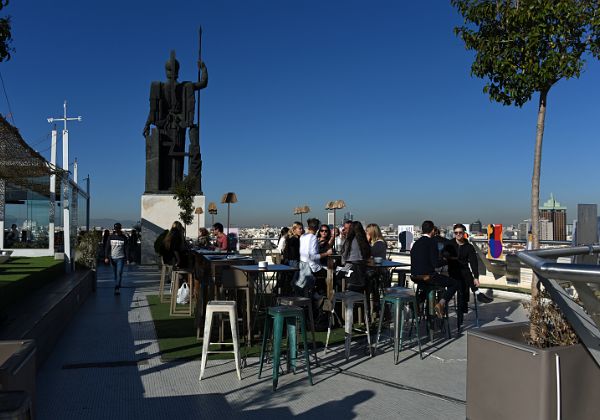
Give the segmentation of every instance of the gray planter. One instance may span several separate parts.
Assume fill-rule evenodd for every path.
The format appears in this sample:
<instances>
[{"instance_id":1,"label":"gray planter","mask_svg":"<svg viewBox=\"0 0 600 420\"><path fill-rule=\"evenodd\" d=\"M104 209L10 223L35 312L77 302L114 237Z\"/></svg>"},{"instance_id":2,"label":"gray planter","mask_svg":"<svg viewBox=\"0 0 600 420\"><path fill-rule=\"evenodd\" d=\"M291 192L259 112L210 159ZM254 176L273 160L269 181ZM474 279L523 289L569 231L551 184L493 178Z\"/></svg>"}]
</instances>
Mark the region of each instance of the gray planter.
<instances>
[{"instance_id":1,"label":"gray planter","mask_svg":"<svg viewBox=\"0 0 600 420\"><path fill-rule=\"evenodd\" d=\"M12 341L0 341L0 391L26 391L30 398L33 406L35 406L35 390L36 368L36 348L34 340L14 340Z\"/></svg>"},{"instance_id":2,"label":"gray planter","mask_svg":"<svg viewBox=\"0 0 600 420\"><path fill-rule=\"evenodd\" d=\"M516 323L507 325L487 327L467 334L467 419L477 420L516 419L597 419L600 412L600 369L588 352L581 344L573 346L538 349L525 344L524 334L529 328L529 323Z\"/></svg>"}]
</instances>

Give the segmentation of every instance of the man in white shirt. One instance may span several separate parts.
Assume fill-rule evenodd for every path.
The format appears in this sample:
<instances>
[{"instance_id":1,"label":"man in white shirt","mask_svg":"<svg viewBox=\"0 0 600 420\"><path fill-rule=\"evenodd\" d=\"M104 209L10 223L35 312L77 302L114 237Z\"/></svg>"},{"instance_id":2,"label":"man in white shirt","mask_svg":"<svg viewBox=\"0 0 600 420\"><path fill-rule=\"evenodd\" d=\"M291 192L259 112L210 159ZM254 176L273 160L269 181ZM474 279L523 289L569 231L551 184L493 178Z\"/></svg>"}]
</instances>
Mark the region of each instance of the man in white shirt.
<instances>
[{"instance_id":1,"label":"man in white shirt","mask_svg":"<svg viewBox=\"0 0 600 420\"><path fill-rule=\"evenodd\" d=\"M310 296L310 291L313 287L315 283L315 274L327 269L320 265L320 258L333 254L331 248L323 253L318 253L318 241L316 235L320 225L319 219L313 218L307 219L307 232L300 237L300 262L299 264L300 272L295 284L296 293L302 296Z\"/></svg>"}]
</instances>

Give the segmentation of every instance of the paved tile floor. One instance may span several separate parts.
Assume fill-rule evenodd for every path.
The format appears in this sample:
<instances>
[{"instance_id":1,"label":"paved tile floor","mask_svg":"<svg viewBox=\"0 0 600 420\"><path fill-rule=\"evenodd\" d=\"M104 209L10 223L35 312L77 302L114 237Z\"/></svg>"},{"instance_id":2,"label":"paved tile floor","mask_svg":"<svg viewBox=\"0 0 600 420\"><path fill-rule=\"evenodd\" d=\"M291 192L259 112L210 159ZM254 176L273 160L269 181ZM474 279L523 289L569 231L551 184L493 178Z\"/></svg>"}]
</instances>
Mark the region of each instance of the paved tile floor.
<instances>
[{"instance_id":1,"label":"paved tile floor","mask_svg":"<svg viewBox=\"0 0 600 420\"><path fill-rule=\"evenodd\" d=\"M99 269L97 293L91 296L68 327L37 377L37 411L39 419L189 419L286 418L290 417L344 419L358 418L397 419L465 419L466 336L424 344L426 357L421 361L416 353L409 349L402 351L399 365L394 365L389 343L373 358L364 357L365 343L353 343L353 352L348 363L343 357L343 348L335 347L325 355L320 351L320 367L313 367L314 386L310 386L302 364L297 374L281 375L276 393L271 392L270 364L261 379L257 379L258 359L248 359L248 366L242 371L243 381L238 381L232 361L209 361L203 381L198 381L200 361L162 363L145 295L157 293L159 274L157 267L127 266L121 296L113 296L112 274L106 266ZM493 303L479 307L482 325L526 320L519 302L497 300ZM465 322L468 330L472 325L473 319L471 313Z\"/></svg>"}]
</instances>

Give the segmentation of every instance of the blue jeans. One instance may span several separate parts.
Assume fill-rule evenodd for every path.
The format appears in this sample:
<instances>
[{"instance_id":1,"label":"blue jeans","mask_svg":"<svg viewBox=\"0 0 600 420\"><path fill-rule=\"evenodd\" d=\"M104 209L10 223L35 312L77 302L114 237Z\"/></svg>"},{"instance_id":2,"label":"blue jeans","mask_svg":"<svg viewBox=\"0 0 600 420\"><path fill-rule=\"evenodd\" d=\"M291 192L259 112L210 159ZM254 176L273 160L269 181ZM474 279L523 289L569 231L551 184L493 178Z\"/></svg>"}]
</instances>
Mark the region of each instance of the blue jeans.
<instances>
[{"instance_id":1,"label":"blue jeans","mask_svg":"<svg viewBox=\"0 0 600 420\"><path fill-rule=\"evenodd\" d=\"M121 287L122 277L124 266L125 259L123 258L118 258L116 259L111 259L111 262L113 269L115 284L116 287Z\"/></svg>"}]
</instances>

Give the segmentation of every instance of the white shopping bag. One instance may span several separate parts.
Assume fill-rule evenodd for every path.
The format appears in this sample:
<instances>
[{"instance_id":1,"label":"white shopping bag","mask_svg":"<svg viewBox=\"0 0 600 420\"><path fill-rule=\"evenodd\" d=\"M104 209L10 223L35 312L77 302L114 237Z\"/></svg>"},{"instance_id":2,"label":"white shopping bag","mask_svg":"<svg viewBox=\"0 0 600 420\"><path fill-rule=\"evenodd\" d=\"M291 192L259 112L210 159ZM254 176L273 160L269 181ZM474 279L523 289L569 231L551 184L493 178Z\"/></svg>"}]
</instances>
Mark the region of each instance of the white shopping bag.
<instances>
[{"instance_id":1,"label":"white shopping bag","mask_svg":"<svg viewBox=\"0 0 600 420\"><path fill-rule=\"evenodd\" d=\"M190 296L189 289L187 283L183 283L181 287L178 289L176 301L177 304L188 304L190 300Z\"/></svg>"}]
</instances>

